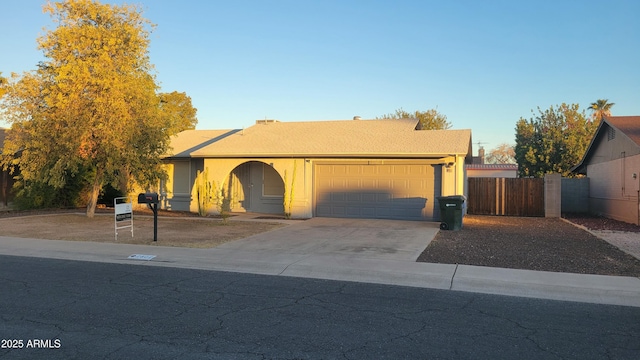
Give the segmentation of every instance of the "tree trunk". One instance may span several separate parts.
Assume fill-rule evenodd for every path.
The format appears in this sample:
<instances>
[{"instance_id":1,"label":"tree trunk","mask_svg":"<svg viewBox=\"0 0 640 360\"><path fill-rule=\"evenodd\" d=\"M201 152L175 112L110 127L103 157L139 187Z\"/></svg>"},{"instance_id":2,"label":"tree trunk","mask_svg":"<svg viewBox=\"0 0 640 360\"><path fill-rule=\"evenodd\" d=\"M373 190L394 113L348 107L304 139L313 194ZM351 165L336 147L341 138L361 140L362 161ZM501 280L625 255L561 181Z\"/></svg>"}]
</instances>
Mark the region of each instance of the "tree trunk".
<instances>
[{"instance_id":1,"label":"tree trunk","mask_svg":"<svg viewBox=\"0 0 640 360\"><path fill-rule=\"evenodd\" d=\"M118 190L122 192L123 196L129 197L130 193L129 194L130 190L129 185L130 181L129 180L131 176L128 170L128 166L123 167L123 171L120 175L120 177L118 186Z\"/></svg>"},{"instance_id":2,"label":"tree trunk","mask_svg":"<svg viewBox=\"0 0 640 360\"><path fill-rule=\"evenodd\" d=\"M6 206L8 206L8 190L7 192L8 186L8 170L4 171L2 171L2 175L0 181L0 190L3 203Z\"/></svg>"},{"instance_id":3,"label":"tree trunk","mask_svg":"<svg viewBox=\"0 0 640 360\"><path fill-rule=\"evenodd\" d=\"M98 199L102 186L103 170L98 167L94 180L92 187L89 201L87 207L86 214L89 219L94 217Z\"/></svg>"}]
</instances>

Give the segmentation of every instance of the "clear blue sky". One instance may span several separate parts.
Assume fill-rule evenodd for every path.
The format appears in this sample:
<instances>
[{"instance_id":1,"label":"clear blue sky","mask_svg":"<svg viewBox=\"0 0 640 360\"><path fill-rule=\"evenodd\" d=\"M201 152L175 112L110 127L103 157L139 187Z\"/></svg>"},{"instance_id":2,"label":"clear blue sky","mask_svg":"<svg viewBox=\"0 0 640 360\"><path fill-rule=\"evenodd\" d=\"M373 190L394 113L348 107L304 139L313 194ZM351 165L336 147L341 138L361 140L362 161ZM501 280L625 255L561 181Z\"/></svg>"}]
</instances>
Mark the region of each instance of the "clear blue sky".
<instances>
[{"instance_id":1,"label":"clear blue sky","mask_svg":"<svg viewBox=\"0 0 640 360\"><path fill-rule=\"evenodd\" d=\"M247 127L264 118L286 121L345 120L357 115L365 119L374 118L401 108L410 111L437 108L458 129L472 129L475 153L479 141L489 150L503 142L514 144L515 123L520 117L531 118L533 109L565 103L578 103L584 109L601 97L614 103L613 115L640 115L640 0L547 0L525 1L507 0L429 1L384 0L354 1L345 0L199 1L134 0L126 2L142 5L146 17L158 26L151 36L150 56L163 91L187 92L198 111L198 129L222 129ZM44 27L53 29L49 17L40 11L45 0L0 0L0 71L4 74L33 70L42 55L36 48L36 39Z\"/></svg>"}]
</instances>

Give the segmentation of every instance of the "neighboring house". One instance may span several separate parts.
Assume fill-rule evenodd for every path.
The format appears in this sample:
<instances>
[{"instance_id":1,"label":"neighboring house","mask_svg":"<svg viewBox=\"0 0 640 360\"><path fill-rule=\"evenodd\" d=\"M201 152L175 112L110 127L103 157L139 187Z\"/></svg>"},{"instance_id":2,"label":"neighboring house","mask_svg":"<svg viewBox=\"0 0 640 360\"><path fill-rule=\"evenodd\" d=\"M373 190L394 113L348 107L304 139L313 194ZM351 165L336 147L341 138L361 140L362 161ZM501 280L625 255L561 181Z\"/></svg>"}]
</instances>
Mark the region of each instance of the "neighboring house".
<instances>
[{"instance_id":1,"label":"neighboring house","mask_svg":"<svg viewBox=\"0 0 640 360\"><path fill-rule=\"evenodd\" d=\"M465 166L468 179L469 178L483 178L487 177L494 178L516 178L518 169L517 164L485 164L485 151L483 147L478 148L478 156L474 156L471 164L466 164Z\"/></svg>"},{"instance_id":2,"label":"neighboring house","mask_svg":"<svg viewBox=\"0 0 640 360\"><path fill-rule=\"evenodd\" d=\"M466 164L467 178L482 178L486 177L497 178L516 178L517 176L518 167L517 164Z\"/></svg>"},{"instance_id":3,"label":"neighboring house","mask_svg":"<svg viewBox=\"0 0 640 360\"><path fill-rule=\"evenodd\" d=\"M471 164L484 164L485 162L485 151L484 147L480 146L479 145L478 152L478 156L473 156L472 159Z\"/></svg>"},{"instance_id":4,"label":"neighboring house","mask_svg":"<svg viewBox=\"0 0 640 360\"><path fill-rule=\"evenodd\" d=\"M293 218L307 218L316 216L337 217L437 220L439 216L437 197L443 195L461 195L465 193L466 178L464 164L471 161L471 130L416 130L417 121L409 119L397 120L366 120L291 122L279 122L275 120L258 120L255 125L243 130L208 131L192 130L179 133L172 141L173 152L164 159L169 168L170 179L167 183L166 206L174 210L198 211L196 190L194 185L197 172L206 170L211 183L224 184L231 199L231 211L279 214L290 212ZM288 197L293 199L289 209L285 209L283 204Z\"/></svg>"},{"instance_id":5,"label":"neighboring house","mask_svg":"<svg viewBox=\"0 0 640 360\"><path fill-rule=\"evenodd\" d=\"M639 200L640 180L640 116L612 116L604 119L600 124L581 162L574 168L573 172L586 175L589 179L589 202L590 212L596 214L630 223L639 224L640 216Z\"/></svg>"}]
</instances>

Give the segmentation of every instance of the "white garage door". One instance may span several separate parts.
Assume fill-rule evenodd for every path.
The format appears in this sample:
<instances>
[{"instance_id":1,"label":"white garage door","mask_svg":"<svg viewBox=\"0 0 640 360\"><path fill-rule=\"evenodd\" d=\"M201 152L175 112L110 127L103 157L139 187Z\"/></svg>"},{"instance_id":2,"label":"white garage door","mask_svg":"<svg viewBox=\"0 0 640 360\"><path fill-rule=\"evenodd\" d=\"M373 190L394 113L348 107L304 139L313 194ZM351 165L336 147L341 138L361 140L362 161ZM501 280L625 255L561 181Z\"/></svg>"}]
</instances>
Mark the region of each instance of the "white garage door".
<instances>
[{"instance_id":1,"label":"white garage door","mask_svg":"<svg viewBox=\"0 0 640 360\"><path fill-rule=\"evenodd\" d=\"M435 188L439 194L439 181L436 181L434 165L414 164L319 164L315 166L315 216L331 217L372 218L413 220L434 220Z\"/></svg>"}]
</instances>

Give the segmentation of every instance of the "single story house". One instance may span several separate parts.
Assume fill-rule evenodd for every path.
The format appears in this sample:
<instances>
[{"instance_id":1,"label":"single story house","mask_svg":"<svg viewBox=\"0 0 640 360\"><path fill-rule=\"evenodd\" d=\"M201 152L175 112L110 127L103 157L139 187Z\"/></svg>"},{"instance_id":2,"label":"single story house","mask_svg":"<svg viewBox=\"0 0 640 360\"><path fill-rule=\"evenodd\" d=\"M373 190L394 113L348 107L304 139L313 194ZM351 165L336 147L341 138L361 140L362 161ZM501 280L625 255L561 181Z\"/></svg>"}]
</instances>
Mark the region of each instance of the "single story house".
<instances>
[{"instance_id":1,"label":"single story house","mask_svg":"<svg viewBox=\"0 0 640 360\"><path fill-rule=\"evenodd\" d=\"M516 178L518 171L518 164L467 164L466 167L467 177L470 178Z\"/></svg>"},{"instance_id":2,"label":"single story house","mask_svg":"<svg viewBox=\"0 0 640 360\"><path fill-rule=\"evenodd\" d=\"M478 156L472 157L472 162L465 165L466 173L468 178L517 178L518 164L485 164L485 151L483 147L479 145L478 152Z\"/></svg>"},{"instance_id":3,"label":"single story house","mask_svg":"<svg viewBox=\"0 0 640 360\"><path fill-rule=\"evenodd\" d=\"M636 224L640 224L640 116L610 116L602 120L582 160L572 171L576 173L586 175L589 179L589 205L591 213L614 219Z\"/></svg>"},{"instance_id":4,"label":"single story house","mask_svg":"<svg viewBox=\"0 0 640 360\"><path fill-rule=\"evenodd\" d=\"M179 133L171 140L172 151L164 158L170 178L165 182L162 207L174 210L198 212L198 194L197 177L206 175L206 182L217 186L223 184L231 211L279 214L289 213L292 218L309 218L314 216L427 220L434 221L439 219L437 197L443 195L464 195L466 191L465 163L472 160L471 130L419 130L417 121L412 119L390 120L360 120L334 121L282 122L275 120L258 120L255 125L245 129L225 130L190 130ZM216 213L214 208L206 211Z\"/></svg>"}]
</instances>

